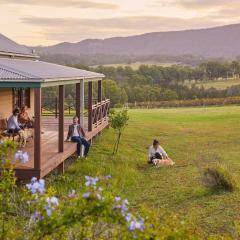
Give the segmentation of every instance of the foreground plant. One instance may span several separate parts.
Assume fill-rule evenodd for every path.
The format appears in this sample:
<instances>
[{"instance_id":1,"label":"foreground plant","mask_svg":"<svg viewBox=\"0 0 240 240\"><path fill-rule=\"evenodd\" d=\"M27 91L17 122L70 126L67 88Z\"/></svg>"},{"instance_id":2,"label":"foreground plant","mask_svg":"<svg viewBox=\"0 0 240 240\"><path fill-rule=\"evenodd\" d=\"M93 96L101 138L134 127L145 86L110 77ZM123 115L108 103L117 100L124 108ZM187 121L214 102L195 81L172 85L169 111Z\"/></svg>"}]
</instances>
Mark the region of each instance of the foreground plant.
<instances>
[{"instance_id":1,"label":"foreground plant","mask_svg":"<svg viewBox=\"0 0 240 240\"><path fill-rule=\"evenodd\" d=\"M5 141L1 140L0 143L0 204L0 212L1 216L0 223L1 227L0 228L0 239L5 239L6 236L9 230L10 232L9 226L5 224L7 222L9 214L13 214L12 210L14 207L15 201L14 203L16 188L16 180L14 168L14 164L18 162L24 163L28 162L28 154L24 152L20 151L16 151L17 145L11 141Z\"/></svg>"},{"instance_id":2,"label":"foreground plant","mask_svg":"<svg viewBox=\"0 0 240 240\"><path fill-rule=\"evenodd\" d=\"M31 239L38 240L62 239L66 240L79 239L147 239L197 239L194 231L188 230L185 223L180 222L177 218L169 216L167 220L161 221L155 216L153 212L148 212L144 209L136 209L131 208L128 200L119 196L111 186L111 176L85 176L85 181L80 192L72 189L64 196L60 197L56 191L51 186L47 188L44 179L31 178L32 180L22 188L17 188L15 174L13 166L17 160L24 164L28 159L27 153L16 151L16 146L10 142L5 142L0 144L1 167L2 169L0 187L1 207L1 234L0 239L22 239L26 240ZM21 208L21 211L13 211Z\"/></svg>"}]
</instances>

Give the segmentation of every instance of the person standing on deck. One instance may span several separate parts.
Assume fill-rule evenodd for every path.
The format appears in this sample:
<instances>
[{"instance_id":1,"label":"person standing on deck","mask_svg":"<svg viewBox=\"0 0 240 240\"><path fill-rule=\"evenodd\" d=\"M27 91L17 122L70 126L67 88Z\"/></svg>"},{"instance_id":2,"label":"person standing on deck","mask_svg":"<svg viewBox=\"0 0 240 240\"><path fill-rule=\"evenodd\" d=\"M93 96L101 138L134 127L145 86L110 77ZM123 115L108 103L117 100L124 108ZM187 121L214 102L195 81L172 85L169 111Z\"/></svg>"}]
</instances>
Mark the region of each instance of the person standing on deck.
<instances>
[{"instance_id":1,"label":"person standing on deck","mask_svg":"<svg viewBox=\"0 0 240 240\"><path fill-rule=\"evenodd\" d=\"M84 157L86 158L89 151L90 145L86 139L84 138L85 136L85 132L84 130L78 122L79 119L76 115L73 119L73 125L72 123L69 127L67 138L66 141L67 141L71 140L72 142L77 143L77 150L78 158L82 157L81 156L81 145L85 146L84 147Z\"/></svg>"}]
</instances>

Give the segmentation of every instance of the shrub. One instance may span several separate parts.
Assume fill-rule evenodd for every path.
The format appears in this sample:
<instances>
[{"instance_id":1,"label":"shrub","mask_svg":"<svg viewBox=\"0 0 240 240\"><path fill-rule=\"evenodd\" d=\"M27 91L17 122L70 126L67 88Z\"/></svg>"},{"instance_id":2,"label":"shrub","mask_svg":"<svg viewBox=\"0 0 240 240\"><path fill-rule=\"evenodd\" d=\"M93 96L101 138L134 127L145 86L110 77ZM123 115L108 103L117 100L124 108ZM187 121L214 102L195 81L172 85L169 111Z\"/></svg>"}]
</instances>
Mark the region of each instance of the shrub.
<instances>
[{"instance_id":1,"label":"shrub","mask_svg":"<svg viewBox=\"0 0 240 240\"><path fill-rule=\"evenodd\" d=\"M204 171L202 181L203 179L203 184L207 187L213 190L221 190L233 192L236 188L236 182L230 173L224 168L220 166L219 167L211 168L206 168Z\"/></svg>"},{"instance_id":2,"label":"shrub","mask_svg":"<svg viewBox=\"0 0 240 240\"><path fill-rule=\"evenodd\" d=\"M116 131L117 137L114 146L113 150L113 154L116 154L118 151L118 149L122 134L124 130L128 123L129 117L127 109L124 109L120 111L112 111L109 116L110 120L110 124L112 128Z\"/></svg>"},{"instance_id":3,"label":"shrub","mask_svg":"<svg viewBox=\"0 0 240 240\"><path fill-rule=\"evenodd\" d=\"M119 103L118 103L114 105L114 108L123 108L123 104Z\"/></svg>"}]
</instances>

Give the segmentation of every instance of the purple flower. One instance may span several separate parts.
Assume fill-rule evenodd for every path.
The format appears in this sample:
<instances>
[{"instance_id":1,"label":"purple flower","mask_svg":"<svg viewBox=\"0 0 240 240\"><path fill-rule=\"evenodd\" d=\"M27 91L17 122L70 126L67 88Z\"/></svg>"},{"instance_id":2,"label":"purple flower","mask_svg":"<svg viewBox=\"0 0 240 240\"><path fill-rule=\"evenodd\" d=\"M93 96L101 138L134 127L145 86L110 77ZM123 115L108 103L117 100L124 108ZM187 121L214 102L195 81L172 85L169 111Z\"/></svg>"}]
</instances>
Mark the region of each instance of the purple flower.
<instances>
[{"instance_id":1,"label":"purple flower","mask_svg":"<svg viewBox=\"0 0 240 240\"><path fill-rule=\"evenodd\" d=\"M76 197L76 192L73 188L69 193L68 196L69 198L73 198Z\"/></svg>"},{"instance_id":2,"label":"purple flower","mask_svg":"<svg viewBox=\"0 0 240 240\"><path fill-rule=\"evenodd\" d=\"M99 179L98 177L93 178L95 177L85 176L86 181L85 184L87 186L96 186L97 183Z\"/></svg>"},{"instance_id":3,"label":"purple flower","mask_svg":"<svg viewBox=\"0 0 240 240\"><path fill-rule=\"evenodd\" d=\"M108 175L104 177L106 179L104 180L108 180L111 179L111 175Z\"/></svg>"},{"instance_id":4,"label":"purple flower","mask_svg":"<svg viewBox=\"0 0 240 240\"><path fill-rule=\"evenodd\" d=\"M144 229L144 219L142 219L138 221L136 220L132 220L129 224L129 230L131 231L138 230L143 231Z\"/></svg>"},{"instance_id":5,"label":"purple flower","mask_svg":"<svg viewBox=\"0 0 240 240\"><path fill-rule=\"evenodd\" d=\"M122 199L120 197L116 196L115 199L116 202L120 201Z\"/></svg>"},{"instance_id":6,"label":"purple flower","mask_svg":"<svg viewBox=\"0 0 240 240\"><path fill-rule=\"evenodd\" d=\"M45 191L45 181L42 179L41 178L38 182L36 177L33 177L31 181L31 183L27 184L26 183L26 187L32 192L32 194L39 192L41 194L43 194Z\"/></svg>"},{"instance_id":7,"label":"purple flower","mask_svg":"<svg viewBox=\"0 0 240 240\"><path fill-rule=\"evenodd\" d=\"M53 211L54 211L59 204L59 202L57 198L55 197L49 197L46 199L47 205L44 206L45 210L46 210L47 216L51 216Z\"/></svg>"},{"instance_id":8,"label":"purple flower","mask_svg":"<svg viewBox=\"0 0 240 240\"><path fill-rule=\"evenodd\" d=\"M128 222L130 222L133 217L131 213L127 213L125 216L125 220Z\"/></svg>"},{"instance_id":9,"label":"purple flower","mask_svg":"<svg viewBox=\"0 0 240 240\"><path fill-rule=\"evenodd\" d=\"M14 160L17 161L19 161L24 164L28 162L29 160L29 156L27 152L24 152L20 150L16 152L14 156Z\"/></svg>"},{"instance_id":10,"label":"purple flower","mask_svg":"<svg viewBox=\"0 0 240 240\"><path fill-rule=\"evenodd\" d=\"M32 221L36 222L38 219L40 215L40 212L37 211L31 215L30 221L32 222Z\"/></svg>"},{"instance_id":11,"label":"purple flower","mask_svg":"<svg viewBox=\"0 0 240 240\"><path fill-rule=\"evenodd\" d=\"M90 192L86 192L88 193L84 193L83 196L82 194L83 198L88 199L90 197L91 193Z\"/></svg>"}]
</instances>

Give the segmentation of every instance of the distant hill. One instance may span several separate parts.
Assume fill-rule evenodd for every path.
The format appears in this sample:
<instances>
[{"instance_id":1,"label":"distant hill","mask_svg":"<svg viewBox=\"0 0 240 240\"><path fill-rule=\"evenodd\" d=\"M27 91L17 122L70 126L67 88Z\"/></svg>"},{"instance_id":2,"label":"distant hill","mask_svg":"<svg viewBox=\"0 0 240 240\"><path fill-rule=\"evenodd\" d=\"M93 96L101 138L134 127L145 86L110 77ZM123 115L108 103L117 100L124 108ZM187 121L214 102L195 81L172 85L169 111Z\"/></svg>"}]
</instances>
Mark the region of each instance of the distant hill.
<instances>
[{"instance_id":1,"label":"distant hill","mask_svg":"<svg viewBox=\"0 0 240 240\"><path fill-rule=\"evenodd\" d=\"M72 56L79 56L83 55L88 56L98 55L111 56L157 56L166 56L170 57L187 55L205 58L223 58L232 59L240 56L240 24L234 24L225 26L206 29L190 30L166 32L147 33L142 35L126 37L115 37L102 40L98 39L90 39L75 43L64 42L53 46L35 48L41 54L49 55L68 54Z\"/></svg>"}]
</instances>

